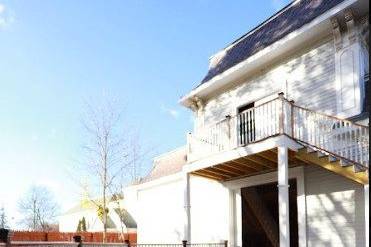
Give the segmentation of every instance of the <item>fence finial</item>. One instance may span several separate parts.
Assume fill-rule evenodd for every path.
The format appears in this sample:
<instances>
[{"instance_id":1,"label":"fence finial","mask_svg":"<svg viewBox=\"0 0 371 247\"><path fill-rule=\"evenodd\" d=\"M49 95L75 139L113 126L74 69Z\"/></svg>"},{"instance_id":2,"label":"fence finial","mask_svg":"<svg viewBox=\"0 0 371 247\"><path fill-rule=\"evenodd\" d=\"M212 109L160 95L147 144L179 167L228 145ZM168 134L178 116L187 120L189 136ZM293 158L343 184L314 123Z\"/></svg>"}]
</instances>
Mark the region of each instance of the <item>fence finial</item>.
<instances>
[{"instance_id":1,"label":"fence finial","mask_svg":"<svg viewBox=\"0 0 371 247\"><path fill-rule=\"evenodd\" d=\"M76 235L72 237L74 238L73 239L75 243L78 243L78 245L76 246L81 247L82 245L82 237L80 235Z\"/></svg>"},{"instance_id":2,"label":"fence finial","mask_svg":"<svg viewBox=\"0 0 371 247\"><path fill-rule=\"evenodd\" d=\"M0 231L0 243L3 243L8 244L9 240L9 230L7 229L1 228Z\"/></svg>"},{"instance_id":3,"label":"fence finial","mask_svg":"<svg viewBox=\"0 0 371 247\"><path fill-rule=\"evenodd\" d=\"M128 247L132 246L130 245L130 241L129 240L125 240L125 243L127 247Z\"/></svg>"},{"instance_id":4,"label":"fence finial","mask_svg":"<svg viewBox=\"0 0 371 247\"><path fill-rule=\"evenodd\" d=\"M183 247L187 247L187 240L184 240L182 241Z\"/></svg>"}]
</instances>

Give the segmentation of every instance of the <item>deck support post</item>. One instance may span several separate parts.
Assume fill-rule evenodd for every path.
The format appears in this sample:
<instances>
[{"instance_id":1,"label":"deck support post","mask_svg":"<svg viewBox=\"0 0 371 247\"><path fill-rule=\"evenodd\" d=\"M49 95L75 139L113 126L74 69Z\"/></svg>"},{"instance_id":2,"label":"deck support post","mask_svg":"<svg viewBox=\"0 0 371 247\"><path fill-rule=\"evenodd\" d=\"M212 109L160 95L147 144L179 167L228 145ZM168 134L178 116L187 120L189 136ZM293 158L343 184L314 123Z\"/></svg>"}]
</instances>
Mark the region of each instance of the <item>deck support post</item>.
<instances>
[{"instance_id":1,"label":"deck support post","mask_svg":"<svg viewBox=\"0 0 371 247\"><path fill-rule=\"evenodd\" d=\"M188 173L184 173L183 181L184 187L184 235L183 240L187 241L189 244L191 241L191 214L190 195L190 174Z\"/></svg>"},{"instance_id":2,"label":"deck support post","mask_svg":"<svg viewBox=\"0 0 371 247\"><path fill-rule=\"evenodd\" d=\"M234 190L233 189L229 189L229 240L230 246L235 246L236 227L236 194Z\"/></svg>"},{"instance_id":3,"label":"deck support post","mask_svg":"<svg viewBox=\"0 0 371 247\"><path fill-rule=\"evenodd\" d=\"M365 241L366 247L369 247L369 183L368 183L364 185L364 193L365 211Z\"/></svg>"},{"instance_id":4,"label":"deck support post","mask_svg":"<svg viewBox=\"0 0 371 247\"><path fill-rule=\"evenodd\" d=\"M279 146L278 149L278 192L279 214L279 235L280 247L290 247L290 237L289 214L289 195L288 172L288 148L285 146Z\"/></svg>"}]
</instances>

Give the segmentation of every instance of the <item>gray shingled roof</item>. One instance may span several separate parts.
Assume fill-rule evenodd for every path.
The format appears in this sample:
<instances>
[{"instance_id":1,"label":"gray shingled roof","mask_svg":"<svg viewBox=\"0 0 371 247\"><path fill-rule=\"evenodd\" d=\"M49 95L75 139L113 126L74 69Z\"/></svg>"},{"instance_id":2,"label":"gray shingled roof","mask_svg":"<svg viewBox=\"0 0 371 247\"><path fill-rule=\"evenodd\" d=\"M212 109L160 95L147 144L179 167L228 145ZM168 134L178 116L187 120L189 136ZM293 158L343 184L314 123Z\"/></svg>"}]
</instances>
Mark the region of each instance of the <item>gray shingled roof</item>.
<instances>
[{"instance_id":1,"label":"gray shingled roof","mask_svg":"<svg viewBox=\"0 0 371 247\"><path fill-rule=\"evenodd\" d=\"M140 180L140 183L145 183L159 178L177 173L181 171L183 167L186 163L186 148L182 147L165 154L162 155L162 156L155 159L153 168L147 176Z\"/></svg>"},{"instance_id":2,"label":"gray shingled roof","mask_svg":"<svg viewBox=\"0 0 371 247\"><path fill-rule=\"evenodd\" d=\"M132 216L126 209L122 208L114 208L115 212L119 215L121 221L124 223L127 228L137 228L137 224L133 217Z\"/></svg>"},{"instance_id":3,"label":"gray shingled roof","mask_svg":"<svg viewBox=\"0 0 371 247\"><path fill-rule=\"evenodd\" d=\"M249 57L260 51L294 31L300 28L304 25L310 22L327 11L344 1L345 0L302 0L295 4L290 4L283 9L276 15L260 25L234 42L231 48L227 49L226 53L223 57L217 64L210 68L207 74L204 78L201 83L202 84L210 80L217 75L245 60Z\"/></svg>"}]
</instances>

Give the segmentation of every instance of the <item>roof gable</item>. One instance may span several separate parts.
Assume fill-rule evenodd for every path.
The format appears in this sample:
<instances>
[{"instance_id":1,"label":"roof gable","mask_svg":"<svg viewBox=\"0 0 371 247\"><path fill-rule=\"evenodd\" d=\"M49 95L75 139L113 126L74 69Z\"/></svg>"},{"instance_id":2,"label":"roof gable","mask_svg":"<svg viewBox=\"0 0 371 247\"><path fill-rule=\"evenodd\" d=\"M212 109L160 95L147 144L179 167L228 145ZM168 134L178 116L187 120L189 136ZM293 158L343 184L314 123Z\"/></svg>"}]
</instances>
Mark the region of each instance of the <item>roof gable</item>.
<instances>
[{"instance_id":1,"label":"roof gable","mask_svg":"<svg viewBox=\"0 0 371 247\"><path fill-rule=\"evenodd\" d=\"M182 147L162 155L154 160L154 164L153 168L147 176L142 179L141 178L140 184L148 182L167 176L178 173L178 172L182 171L183 166L186 164L186 147Z\"/></svg>"}]
</instances>

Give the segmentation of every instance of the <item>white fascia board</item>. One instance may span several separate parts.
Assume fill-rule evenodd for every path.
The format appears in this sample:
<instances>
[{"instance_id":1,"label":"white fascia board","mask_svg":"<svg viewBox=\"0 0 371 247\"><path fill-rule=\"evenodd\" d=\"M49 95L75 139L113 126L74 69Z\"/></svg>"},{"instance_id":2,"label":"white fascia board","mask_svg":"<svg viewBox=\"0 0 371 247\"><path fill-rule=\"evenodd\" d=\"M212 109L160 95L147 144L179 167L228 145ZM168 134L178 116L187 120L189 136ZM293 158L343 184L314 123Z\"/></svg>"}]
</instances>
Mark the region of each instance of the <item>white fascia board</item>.
<instances>
[{"instance_id":1,"label":"white fascia board","mask_svg":"<svg viewBox=\"0 0 371 247\"><path fill-rule=\"evenodd\" d=\"M304 42L317 37L328 30L331 30L330 18L336 15L340 12L359 0L348 0L336 6L318 17L311 22L305 25L299 29L287 35L287 36L267 47L243 61L232 67L208 81L202 84L180 99L179 103L186 107L190 107L190 101L194 96L202 97L218 89L248 73L262 66L272 60L294 49L299 46Z\"/></svg>"},{"instance_id":2,"label":"white fascia board","mask_svg":"<svg viewBox=\"0 0 371 247\"><path fill-rule=\"evenodd\" d=\"M214 166L214 165L226 162L243 157L261 152L275 148L279 146L283 146L287 147L291 150L297 151L302 146L284 134L279 136L273 137L257 143L253 143L248 145L244 147L239 147L235 149L228 151L223 152L198 160L188 164L183 167L183 172L187 173Z\"/></svg>"},{"instance_id":3,"label":"white fascia board","mask_svg":"<svg viewBox=\"0 0 371 247\"><path fill-rule=\"evenodd\" d=\"M249 177L223 182L222 183L225 187L231 190L235 190L240 189L245 187L249 187L258 185L270 183L279 181L278 180L278 173L279 172L275 171L269 173L261 174ZM289 179L301 177L300 178L304 178L304 167L301 166L297 167L289 168Z\"/></svg>"},{"instance_id":4,"label":"white fascia board","mask_svg":"<svg viewBox=\"0 0 371 247\"><path fill-rule=\"evenodd\" d=\"M179 172L177 173L159 178L148 182L142 183L144 184L134 185L130 186L129 189L133 189L139 191L152 188L158 186L174 182L182 180L183 176L183 172Z\"/></svg>"}]
</instances>

